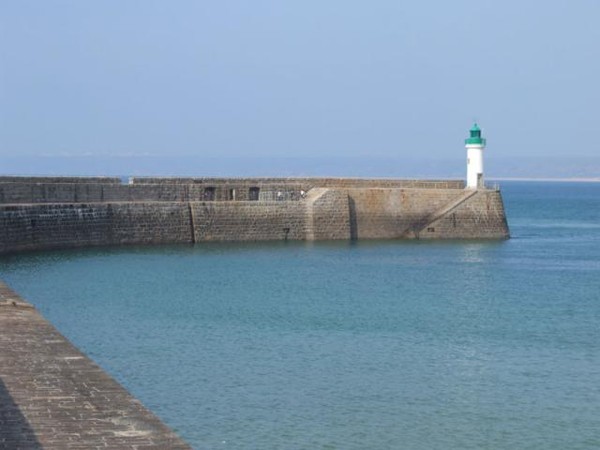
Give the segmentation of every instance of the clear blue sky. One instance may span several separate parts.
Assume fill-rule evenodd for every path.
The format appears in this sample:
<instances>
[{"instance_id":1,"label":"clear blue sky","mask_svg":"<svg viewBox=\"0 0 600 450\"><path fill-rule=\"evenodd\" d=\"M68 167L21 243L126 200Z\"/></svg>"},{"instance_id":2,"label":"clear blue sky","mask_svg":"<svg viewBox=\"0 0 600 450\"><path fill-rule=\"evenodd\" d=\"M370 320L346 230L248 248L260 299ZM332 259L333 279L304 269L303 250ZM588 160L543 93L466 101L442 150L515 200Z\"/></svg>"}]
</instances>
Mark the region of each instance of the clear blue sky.
<instances>
[{"instance_id":1,"label":"clear blue sky","mask_svg":"<svg viewBox=\"0 0 600 450\"><path fill-rule=\"evenodd\" d=\"M381 1L323 0L282 1L268 0L138 0L0 0L0 157L47 155L78 156L169 155L220 156L378 156L451 158L464 151L462 142L474 118L481 123L489 144L488 149L501 156L597 156L600 115L600 4L597 0L552 1Z\"/></svg>"}]
</instances>

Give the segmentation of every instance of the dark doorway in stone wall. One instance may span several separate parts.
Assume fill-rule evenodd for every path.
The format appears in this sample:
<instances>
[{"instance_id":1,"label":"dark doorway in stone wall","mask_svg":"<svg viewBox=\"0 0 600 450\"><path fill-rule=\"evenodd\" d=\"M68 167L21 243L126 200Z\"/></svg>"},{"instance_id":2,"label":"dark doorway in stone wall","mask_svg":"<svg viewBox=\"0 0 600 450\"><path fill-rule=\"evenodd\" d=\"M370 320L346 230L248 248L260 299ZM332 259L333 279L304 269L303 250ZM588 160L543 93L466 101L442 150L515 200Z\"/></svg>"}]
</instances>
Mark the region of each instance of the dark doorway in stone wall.
<instances>
[{"instance_id":1,"label":"dark doorway in stone wall","mask_svg":"<svg viewBox=\"0 0 600 450\"><path fill-rule=\"evenodd\" d=\"M231 201L235 201L236 199L236 190L232 188L228 189L228 200Z\"/></svg>"},{"instance_id":2,"label":"dark doorway in stone wall","mask_svg":"<svg viewBox=\"0 0 600 450\"><path fill-rule=\"evenodd\" d=\"M260 188L258 187L251 187L249 190L249 200L252 201L258 201L259 199Z\"/></svg>"},{"instance_id":3,"label":"dark doorway in stone wall","mask_svg":"<svg viewBox=\"0 0 600 450\"><path fill-rule=\"evenodd\" d=\"M215 193L216 191L215 187L208 187L204 188L203 196L203 200L206 201L214 201L215 199Z\"/></svg>"}]
</instances>

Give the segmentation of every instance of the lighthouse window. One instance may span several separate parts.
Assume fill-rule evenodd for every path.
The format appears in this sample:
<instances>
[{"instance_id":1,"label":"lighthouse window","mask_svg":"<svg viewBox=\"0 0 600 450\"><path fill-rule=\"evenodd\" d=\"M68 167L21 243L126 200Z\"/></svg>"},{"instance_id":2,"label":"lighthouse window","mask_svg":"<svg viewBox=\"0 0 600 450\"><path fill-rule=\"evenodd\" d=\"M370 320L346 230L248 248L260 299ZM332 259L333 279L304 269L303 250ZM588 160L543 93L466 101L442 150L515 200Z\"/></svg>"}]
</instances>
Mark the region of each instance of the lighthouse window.
<instances>
[{"instance_id":1,"label":"lighthouse window","mask_svg":"<svg viewBox=\"0 0 600 450\"><path fill-rule=\"evenodd\" d=\"M470 158L467 159L467 164L470 164Z\"/></svg>"}]
</instances>

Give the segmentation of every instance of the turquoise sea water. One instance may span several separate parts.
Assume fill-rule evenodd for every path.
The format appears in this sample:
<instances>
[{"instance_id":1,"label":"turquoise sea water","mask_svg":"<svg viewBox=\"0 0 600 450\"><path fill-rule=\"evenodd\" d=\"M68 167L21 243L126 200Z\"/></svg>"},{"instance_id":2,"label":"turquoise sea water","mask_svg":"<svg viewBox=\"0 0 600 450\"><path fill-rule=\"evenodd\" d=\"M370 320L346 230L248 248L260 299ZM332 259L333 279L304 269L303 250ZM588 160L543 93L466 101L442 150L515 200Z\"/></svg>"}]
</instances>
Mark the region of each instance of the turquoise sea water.
<instances>
[{"instance_id":1,"label":"turquoise sea water","mask_svg":"<svg viewBox=\"0 0 600 450\"><path fill-rule=\"evenodd\" d=\"M405 242L220 244L145 248L93 249L12 256L0 258L0 277L33 303L68 337L197 449L588 449L600 447L600 183L503 183L502 188L513 239L503 242Z\"/></svg>"}]
</instances>

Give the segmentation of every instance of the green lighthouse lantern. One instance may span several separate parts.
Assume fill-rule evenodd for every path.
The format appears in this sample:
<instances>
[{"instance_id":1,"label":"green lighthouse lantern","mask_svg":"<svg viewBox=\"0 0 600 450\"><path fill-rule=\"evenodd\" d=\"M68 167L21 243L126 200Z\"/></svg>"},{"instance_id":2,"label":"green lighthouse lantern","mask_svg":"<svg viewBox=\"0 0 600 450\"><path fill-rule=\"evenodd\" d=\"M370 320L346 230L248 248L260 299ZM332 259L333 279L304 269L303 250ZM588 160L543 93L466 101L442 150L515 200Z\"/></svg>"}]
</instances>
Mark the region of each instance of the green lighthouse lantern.
<instances>
[{"instance_id":1,"label":"green lighthouse lantern","mask_svg":"<svg viewBox=\"0 0 600 450\"><path fill-rule=\"evenodd\" d=\"M474 123L470 130L470 137L464 140L466 145L472 144L477 145L481 145L485 146L486 145L486 141L485 139L481 137L481 130L477 123Z\"/></svg>"}]
</instances>

